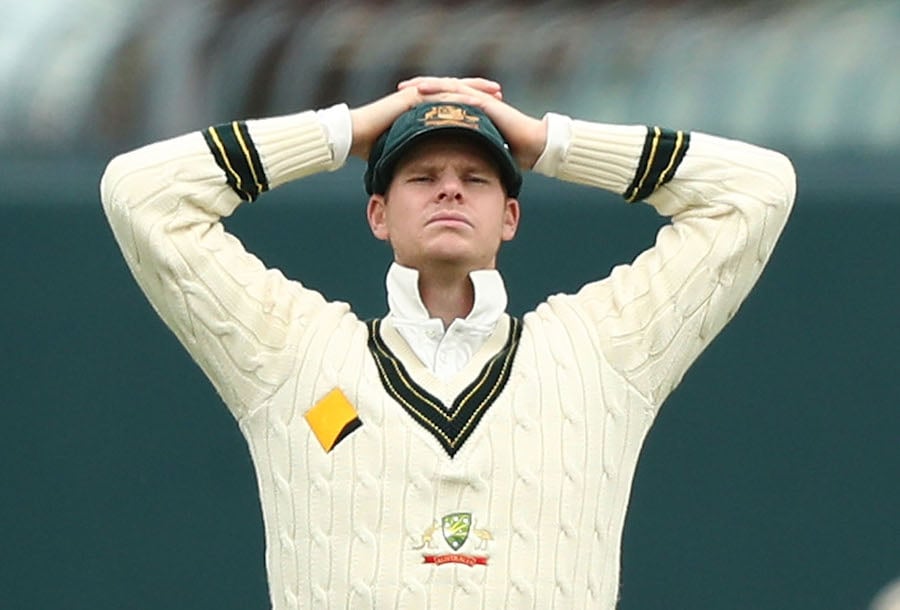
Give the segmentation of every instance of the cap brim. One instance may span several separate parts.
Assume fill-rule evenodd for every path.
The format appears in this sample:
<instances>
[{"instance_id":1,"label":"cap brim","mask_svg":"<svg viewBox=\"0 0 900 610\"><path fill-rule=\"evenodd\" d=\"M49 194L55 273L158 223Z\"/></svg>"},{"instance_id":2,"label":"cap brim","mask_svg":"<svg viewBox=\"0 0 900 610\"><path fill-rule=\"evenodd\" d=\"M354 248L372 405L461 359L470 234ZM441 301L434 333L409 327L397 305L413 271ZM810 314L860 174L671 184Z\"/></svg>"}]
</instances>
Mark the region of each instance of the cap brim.
<instances>
[{"instance_id":1,"label":"cap brim","mask_svg":"<svg viewBox=\"0 0 900 610\"><path fill-rule=\"evenodd\" d=\"M379 160L374 169L373 191L382 193L386 191L397 164L406 153L414 146L431 136L450 133L456 133L478 142L496 163L500 174L501 180L509 195L513 197L517 196L521 185L521 177L510 153L501 151L493 140L488 136L474 129L452 125L434 126L415 133Z\"/></svg>"}]
</instances>

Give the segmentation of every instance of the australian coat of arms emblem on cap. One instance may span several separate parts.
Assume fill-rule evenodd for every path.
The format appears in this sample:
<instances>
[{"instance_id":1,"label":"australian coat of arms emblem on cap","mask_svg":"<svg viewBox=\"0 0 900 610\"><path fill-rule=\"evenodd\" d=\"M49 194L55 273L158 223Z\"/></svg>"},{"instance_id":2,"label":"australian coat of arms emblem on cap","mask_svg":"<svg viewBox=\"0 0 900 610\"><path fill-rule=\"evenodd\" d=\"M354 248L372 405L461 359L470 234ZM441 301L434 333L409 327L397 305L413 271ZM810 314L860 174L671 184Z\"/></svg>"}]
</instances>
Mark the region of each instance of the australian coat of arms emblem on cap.
<instances>
[{"instance_id":1,"label":"australian coat of arms emblem on cap","mask_svg":"<svg viewBox=\"0 0 900 610\"><path fill-rule=\"evenodd\" d=\"M480 118L469 113L464 108L453 105L440 105L429 109L421 120L426 126L458 126L473 129L479 129Z\"/></svg>"}]
</instances>

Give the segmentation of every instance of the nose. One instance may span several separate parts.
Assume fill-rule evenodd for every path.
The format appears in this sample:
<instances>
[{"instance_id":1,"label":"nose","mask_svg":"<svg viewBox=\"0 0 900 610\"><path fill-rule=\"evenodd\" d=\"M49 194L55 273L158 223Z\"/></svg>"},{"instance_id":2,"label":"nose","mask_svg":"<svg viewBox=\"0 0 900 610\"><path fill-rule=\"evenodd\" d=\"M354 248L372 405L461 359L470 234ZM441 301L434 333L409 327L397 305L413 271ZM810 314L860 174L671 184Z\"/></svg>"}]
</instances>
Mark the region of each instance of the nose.
<instances>
[{"instance_id":1,"label":"nose","mask_svg":"<svg viewBox=\"0 0 900 610\"><path fill-rule=\"evenodd\" d=\"M451 201L458 202L462 200L462 184L460 179L454 175L445 174L441 177L438 185L439 189L438 194L438 200L441 202Z\"/></svg>"},{"instance_id":2,"label":"nose","mask_svg":"<svg viewBox=\"0 0 900 610\"><path fill-rule=\"evenodd\" d=\"M438 201L444 202L449 201L458 202L462 200L462 181L458 176L451 172L444 172L441 176L438 182Z\"/></svg>"}]
</instances>

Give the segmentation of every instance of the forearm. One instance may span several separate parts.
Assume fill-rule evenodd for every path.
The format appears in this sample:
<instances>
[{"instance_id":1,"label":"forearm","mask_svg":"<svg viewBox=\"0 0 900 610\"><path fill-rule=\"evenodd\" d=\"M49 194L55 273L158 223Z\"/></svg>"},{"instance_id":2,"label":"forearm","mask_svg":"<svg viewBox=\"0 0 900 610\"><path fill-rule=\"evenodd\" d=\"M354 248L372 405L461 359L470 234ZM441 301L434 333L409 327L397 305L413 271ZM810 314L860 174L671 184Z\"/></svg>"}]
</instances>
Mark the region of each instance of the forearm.
<instances>
[{"instance_id":1,"label":"forearm","mask_svg":"<svg viewBox=\"0 0 900 610\"><path fill-rule=\"evenodd\" d=\"M794 197L795 177L790 161L782 154L742 142L702 134L661 129L656 134L653 129L638 125L616 125L574 120L561 115L548 114L546 118L549 125L547 146L534 168L536 172L567 181L598 187L620 195L628 202L645 200L668 217L690 208L707 207L717 201L717 195L750 191L755 194L765 191L768 204L789 209Z\"/></svg>"},{"instance_id":2,"label":"forearm","mask_svg":"<svg viewBox=\"0 0 900 610\"><path fill-rule=\"evenodd\" d=\"M340 168L345 161L350 144L349 114L345 106L337 106L326 110L224 124L149 145L118 156L108 164L101 183L102 200L108 212L115 202L129 202L131 206L144 202L163 202L168 199L185 198L187 203L220 217L229 215L241 202L254 199L262 192L310 174Z\"/></svg>"},{"instance_id":3,"label":"forearm","mask_svg":"<svg viewBox=\"0 0 900 610\"><path fill-rule=\"evenodd\" d=\"M535 169L556 177L609 190L629 199L646 194L646 201L673 221L659 232L655 246L640 254L631 264L617 266L606 280L587 283L571 302L596 328L598 347L614 366L656 405L679 381L687 367L731 318L760 275L785 224L794 199L795 179L790 162L781 154L744 143L700 134L672 134L668 141L661 144L655 133L644 127L602 125L551 117L550 145Z\"/></svg>"},{"instance_id":4,"label":"forearm","mask_svg":"<svg viewBox=\"0 0 900 610\"><path fill-rule=\"evenodd\" d=\"M279 360L293 329L325 304L320 295L284 278L279 272L268 269L223 228L221 217L230 215L243 201L251 200L264 191L305 175L338 167L344 162L331 140L328 121L310 112L283 117L225 125L159 142L125 154L111 161L104 175L101 188L103 206L130 270L153 306L213 382L236 412L247 408L275 382L283 370Z\"/></svg>"}]
</instances>

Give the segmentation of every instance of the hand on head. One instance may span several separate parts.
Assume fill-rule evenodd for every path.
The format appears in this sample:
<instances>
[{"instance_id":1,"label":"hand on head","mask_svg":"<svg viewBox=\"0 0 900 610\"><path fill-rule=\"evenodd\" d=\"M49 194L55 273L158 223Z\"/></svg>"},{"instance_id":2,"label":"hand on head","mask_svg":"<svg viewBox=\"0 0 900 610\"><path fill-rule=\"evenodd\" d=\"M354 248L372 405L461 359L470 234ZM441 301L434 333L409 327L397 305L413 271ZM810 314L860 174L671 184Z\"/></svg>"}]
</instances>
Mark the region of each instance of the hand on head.
<instances>
[{"instance_id":1,"label":"hand on head","mask_svg":"<svg viewBox=\"0 0 900 610\"><path fill-rule=\"evenodd\" d=\"M395 92L368 104L352 110L353 134L352 154L367 159L373 143L401 114L421 103L434 102L443 102L464 104L481 108L490 118L505 137L516 160L523 169L531 169L543 150L546 140L546 126L544 122L522 112L503 101L502 87L499 83L479 77L461 78L420 76L400 82Z\"/></svg>"}]
</instances>

